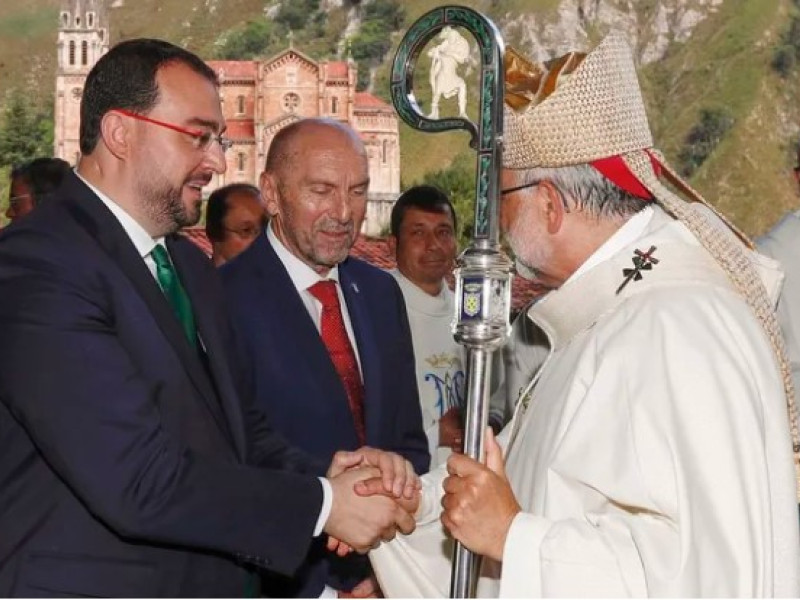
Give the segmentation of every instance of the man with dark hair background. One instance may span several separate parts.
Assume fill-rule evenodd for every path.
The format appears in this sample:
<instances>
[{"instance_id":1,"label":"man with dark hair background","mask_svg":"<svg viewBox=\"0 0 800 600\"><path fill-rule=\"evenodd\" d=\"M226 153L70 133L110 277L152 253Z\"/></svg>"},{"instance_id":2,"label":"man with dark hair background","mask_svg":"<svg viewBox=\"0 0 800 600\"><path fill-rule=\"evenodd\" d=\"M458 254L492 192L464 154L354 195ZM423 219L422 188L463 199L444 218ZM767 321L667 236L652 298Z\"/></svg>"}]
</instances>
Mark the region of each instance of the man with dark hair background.
<instances>
[{"instance_id":1,"label":"man with dark hair background","mask_svg":"<svg viewBox=\"0 0 800 600\"><path fill-rule=\"evenodd\" d=\"M417 382L425 432L428 439L432 467L442 464L452 449L460 451L463 441L462 409L465 401L465 377L462 349L454 340L450 327L454 312L454 297L445 278L452 273L457 250L455 211L447 195L436 186L420 185L408 189L400 195L392 209L389 244L396 256L397 268L391 272L402 290L408 313L415 355Z\"/></svg>"},{"instance_id":2,"label":"man with dark hair background","mask_svg":"<svg viewBox=\"0 0 800 600\"><path fill-rule=\"evenodd\" d=\"M465 405L465 373L462 347L455 342L451 328L455 307L454 296L446 279L451 276L457 251L457 220L455 211L447 195L439 188L429 185L419 185L410 188L401 194L392 209L389 243L396 257L397 268L391 271L403 292L413 339L417 381L425 431L428 438L432 468L445 462L451 451L461 451L463 443L463 409ZM497 433L508 419L505 395L495 389L503 378L502 355L498 352L495 356L493 371L493 396L490 404L489 423Z\"/></svg>"},{"instance_id":3,"label":"man with dark hair background","mask_svg":"<svg viewBox=\"0 0 800 600\"><path fill-rule=\"evenodd\" d=\"M247 248L256 238L266 225L267 220L259 189L252 185L244 183L234 183L219 188L212 193L207 201L205 231L212 244L212 261L215 266L220 266L235 257Z\"/></svg>"},{"instance_id":4,"label":"man with dark hair background","mask_svg":"<svg viewBox=\"0 0 800 600\"><path fill-rule=\"evenodd\" d=\"M65 175L70 169L70 165L65 161L59 158L41 157L12 168L10 179L9 203L6 216L11 222L29 213L41 202L46 199L60 186Z\"/></svg>"}]
</instances>

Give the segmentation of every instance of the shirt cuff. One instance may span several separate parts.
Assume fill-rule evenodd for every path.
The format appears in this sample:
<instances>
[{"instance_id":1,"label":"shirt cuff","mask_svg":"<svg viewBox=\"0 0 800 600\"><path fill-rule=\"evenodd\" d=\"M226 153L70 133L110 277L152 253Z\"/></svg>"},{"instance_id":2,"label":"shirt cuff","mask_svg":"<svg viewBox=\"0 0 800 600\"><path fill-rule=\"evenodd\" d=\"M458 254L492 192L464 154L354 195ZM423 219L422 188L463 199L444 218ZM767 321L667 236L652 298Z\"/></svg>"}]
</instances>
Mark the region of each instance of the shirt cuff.
<instances>
[{"instance_id":1,"label":"shirt cuff","mask_svg":"<svg viewBox=\"0 0 800 600\"><path fill-rule=\"evenodd\" d=\"M319 598L338 598L338 594L337 590L327 585L325 585L322 591L319 596Z\"/></svg>"},{"instance_id":2,"label":"shirt cuff","mask_svg":"<svg viewBox=\"0 0 800 600\"><path fill-rule=\"evenodd\" d=\"M333 491L330 482L325 478L319 477L323 492L323 501L319 516L314 529L313 537L319 536L322 532L331 512L333 499Z\"/></svg>"}]
</instances>

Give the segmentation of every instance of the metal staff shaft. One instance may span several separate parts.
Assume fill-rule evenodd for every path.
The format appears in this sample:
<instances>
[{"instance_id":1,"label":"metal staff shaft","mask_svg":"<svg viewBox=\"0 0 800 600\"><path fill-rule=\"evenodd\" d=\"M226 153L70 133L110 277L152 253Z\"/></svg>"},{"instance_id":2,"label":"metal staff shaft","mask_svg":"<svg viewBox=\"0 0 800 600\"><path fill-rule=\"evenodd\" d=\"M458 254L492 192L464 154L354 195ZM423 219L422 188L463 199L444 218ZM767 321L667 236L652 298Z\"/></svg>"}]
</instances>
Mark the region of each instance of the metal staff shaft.
<instances>
[{"instance_id":1,"label":"metal staff shaft","mask_svg":"<svg viewBox=\"0 0 800 600\"><path fill-rule=\"evenodd\" d=\"M489 404L488 400L491 377L491 353L476 348L467 350L469 387L465 423L478 423L483 425L487 424ZM476 594L477 575L479 571L480 557L457 542L454 549L451 577L451 598L474 598ZM485 454L483 430L478 430L472 426L465 429L464 453L483 461Z\"/></svg>"},{"instance_id":2,"label":"metal staff shaft","mask_svg":"<svg viewBox=\"0 0 800 600\"><path fill-rule=\"evenodd\" d=\"M463 128L471 133L471 145L477 152L475 219L472 242L458 259L455 273L457 303L453 329L455 339L467 348L467 400L465 426L465 453L475 460L484 461L484 433L488 418L492 355L506 340L510 332L511 262L499 248L499 186L502 157L504 75L503 66L504 44L496 26L482 14L467 7L443 6L426 13L411 26L401 42L393 63L391 89L393 102L398 113L407 124L419 130L431 133ZM470 32L478 43L481 61L480 98L478 125L463 117L439 119L422 116L413 93L413 76L417 60L424 46L438 33L449 27L460 27ZM475 596L480 559L457 541L454 553L451 583L451 598L463 598Z\"/></svg>"}]
</instances>

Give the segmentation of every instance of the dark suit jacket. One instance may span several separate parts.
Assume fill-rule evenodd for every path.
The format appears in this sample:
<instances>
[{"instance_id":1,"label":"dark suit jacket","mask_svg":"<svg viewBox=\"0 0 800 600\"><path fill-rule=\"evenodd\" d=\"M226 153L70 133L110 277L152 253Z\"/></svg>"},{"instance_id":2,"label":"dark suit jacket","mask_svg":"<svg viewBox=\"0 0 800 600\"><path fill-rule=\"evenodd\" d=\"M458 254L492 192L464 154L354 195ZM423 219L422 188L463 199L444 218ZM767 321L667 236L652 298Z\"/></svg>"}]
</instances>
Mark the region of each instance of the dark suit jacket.
<instances>
[{"instance_id":1,"label":"dark suit jacket","mask_svg":"<svg viewBox=\"0 0 800 600\"><path fill-rule=\"evenodd\" d=\"M252 366L250 381L255 402L266 412L269 422L291 442L327 463L337 449L357 449L358 442L345 390L318 332L287 272L266 236L262 234L247 250L221 269L229 307L244 343L244 350ZM419 474L428 470L430 459L422 424L410 331L401 290L390 275L352 256L339 265L340 281L354 332L364 381L366 438L367 445L396 452L408 459ZM265 590L270 595L318 596L325 582L342 590L367 573L366 565L356 557L343 562L322 550L320 540L294 582L271 580Z\"/></svg>"},{"instance_id":2,"label":"dark suit jacket","mask_svg":"<svg viewBox=\"0 0 800 600\"><path fill-rule=\"evenodd\" d=\"M306 556L322 501L321 485L314 476L284 471L319 472L318 463L289 448L238 395L234 370L227 355L231 336L216 275L207 259L188 241L172 235L166 242L194 308L198 329L208 353L198 352L188 343L163 294L119 222L81 181L71 173L60 191L44 206L0 233L0 596L241 596L249 563L290 575Z\"/></svg>"}]
</instances>

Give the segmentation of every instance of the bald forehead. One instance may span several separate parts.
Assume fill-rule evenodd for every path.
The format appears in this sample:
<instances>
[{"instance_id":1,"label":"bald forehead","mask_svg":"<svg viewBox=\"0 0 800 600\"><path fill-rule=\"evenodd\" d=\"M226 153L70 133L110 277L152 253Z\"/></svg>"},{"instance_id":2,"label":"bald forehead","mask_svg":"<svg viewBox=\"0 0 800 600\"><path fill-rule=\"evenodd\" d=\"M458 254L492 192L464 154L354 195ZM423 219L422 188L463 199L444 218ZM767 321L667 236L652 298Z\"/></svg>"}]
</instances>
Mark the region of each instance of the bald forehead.
<instances>
[{"instance_id":1,"label":"bald forehead","mask_svg":"<svg viewBox=\"0 0 800 600\"><path fill-rule=\"evenodd\" d=\"M362 156L366 162L366 151L362 141L356 132L349 127L334 121L315 119L307 119L288 126L275 137L269 150L265 168L270 172L277 172L291 165L299 157L305 155L311 151L320 149L352 151Z\"/></svg>"},{"instance_id":2,"label":"bald forehead","mask_svg":"<svg viewBox=\"0 0 800 600\"><path fill-rule=\"evenodd\" d=\"M310 146L349 146L359 154L365 154L363 142L353 130L345 126L331 123L311 121L306 123L300 123L294 136L288 140L290 145L295 145L300 152Z\"/></svg>"}]
</instances>

